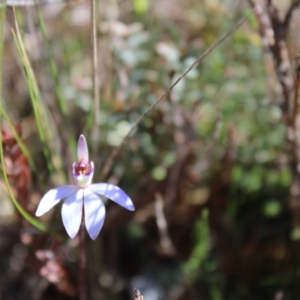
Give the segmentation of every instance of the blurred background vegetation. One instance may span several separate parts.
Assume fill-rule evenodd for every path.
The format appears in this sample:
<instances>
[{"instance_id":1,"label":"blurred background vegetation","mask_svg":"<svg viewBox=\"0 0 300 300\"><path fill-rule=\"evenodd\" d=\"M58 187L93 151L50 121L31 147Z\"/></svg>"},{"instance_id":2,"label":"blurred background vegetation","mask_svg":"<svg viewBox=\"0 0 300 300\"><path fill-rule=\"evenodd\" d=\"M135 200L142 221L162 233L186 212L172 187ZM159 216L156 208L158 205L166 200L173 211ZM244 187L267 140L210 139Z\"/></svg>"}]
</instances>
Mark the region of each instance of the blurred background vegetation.
<instances>
[{"instance_id":1,"label":"blurred background vegetation","mask_svg":"<svg viewBox=\"0 0 300 300\"><path fill-rule=\"evenodd\" d=\"M94 182L108 181L122 187L132 198L137 210L133 214L107 202L107 215L104 227L95 243L87 239L87 272L89 299L131 299L133 287L139 288L146 300L172 299L209 300L267 299L282 300L300 299L300 214L298 140L298 67L297 56L299 41L299 1L173 0L99 0L97 12L98 51L101 109L96 112L92 89L90 1L74 0L35 6L17 7L14 14L12 8L1 9L2 51L2 90L1 115L6 121L2 123L2 170L8 176L9 188L3 176L0 182L0 299L77 299L77 239L69 240L63 228L58 207L41 219L52 230L44 232L26 222L13 205L10 191L21 206L32 216L42 195L52 187L72 182L71 166L76 157L76 141L80 133L85 134L91 149L90 156L96 166ZM113 150L117 148L134 123L204 51L234 26L245 15L247 21L186 75L176 86L139 124L120 151L108 173L104 175L104 168ZM94 127L99 126L99 136L92 138Z\"/></svg>"}]
</instances>

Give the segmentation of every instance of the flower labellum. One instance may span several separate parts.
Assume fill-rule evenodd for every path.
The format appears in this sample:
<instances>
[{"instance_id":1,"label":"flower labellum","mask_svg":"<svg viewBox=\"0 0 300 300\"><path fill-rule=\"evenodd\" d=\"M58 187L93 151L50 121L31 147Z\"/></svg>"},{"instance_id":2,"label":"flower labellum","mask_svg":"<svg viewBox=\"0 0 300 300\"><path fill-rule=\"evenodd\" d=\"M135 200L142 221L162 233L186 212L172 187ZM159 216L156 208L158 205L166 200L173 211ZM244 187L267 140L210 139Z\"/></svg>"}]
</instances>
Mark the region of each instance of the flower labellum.
<instances>
[{"instance_id":1,"label":"flower labellum","mask_svg":"<svg viewBox=\"0 0 300 300\"><path fill-rule=\"evenodd\" d=\"M105 217L105 207L101 199L101 195L115 202L121 206L131 211L135 209L131 200L125 192L120 188L114 185L105 183L100 183L92 184L92 180L94 172L94 163L89 161L89 156L87 144L84 135L80 135L78 142L77 151L78 161L73 163L72 170L73 175L76 185L71 185L59 186L50 190L44 195L39 204L36 212L36 216L40 216L47 212L62 200L65 200L62 206L62 220L67 232L71 238L75 237L79 230L82 218L83 216L86 227L90 237L95 240L99 233L103 225ZM82 215L84 211L84 216Z\"/></svg>"}]
</instances>

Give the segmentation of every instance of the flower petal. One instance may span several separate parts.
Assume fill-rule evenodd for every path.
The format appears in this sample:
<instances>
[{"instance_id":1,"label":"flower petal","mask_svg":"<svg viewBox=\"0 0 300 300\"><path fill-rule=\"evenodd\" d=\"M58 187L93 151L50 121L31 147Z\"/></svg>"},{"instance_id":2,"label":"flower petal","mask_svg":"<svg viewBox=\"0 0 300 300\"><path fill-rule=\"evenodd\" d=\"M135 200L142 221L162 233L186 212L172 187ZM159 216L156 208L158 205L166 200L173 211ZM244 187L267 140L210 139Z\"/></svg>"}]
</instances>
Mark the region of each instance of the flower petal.
<instances>
[{"instance_id":1,"label":"flower petal","mask_svg":"<svg viewBox=\"0 0 300 300\"><path fill-rule=\"evenodd\" d=\"M93 191L93 192L106 197L115 202L121 206L127 209L132 211L135 210L134 206L131 200L125 192L120 188L114 185L105 183L100 183L96 184L89 185L89 189Z\"/></svg>"},{"instance_id":2,"label":"flower petal","mask_svg":"<svg viewBox=\"0 0 300 300\"><path fill-rule=\"evenodd\" d=\"M61 200L69 196L77 190L76 186L68 185L64 185L66 186L60 186L50 190L44 195L39 204L36 212L36 216L40 216L47 212L53 207Z\"/></svg>"},{"instance_id":3,"label":"flower petal","mask_svg":"<svg viewBox=\"0 0 300 300\"><path fill-rule=\"evenodd\" d=\"M84 135L81 134L78 140L77 151L78 161L82 161L83 160L87 162L89 161L89 153L87 143L85 138Z\"/></svg>"},{"instance_id":4,"label":"flower petal","mask_svg":"<svg viewBox=\"0 0 300 300\"><path fill-rule=\"evenodd\" d=\"M78 233L82 218L83 193L83 189L78 189L77 192L68 197L65 201L62 206L62 211L61 211L63 223L68 234L73 239L76 235Z\"/></svg>"},{"instance_id":5,"label":"flower petal","mask_svg":"<svg viewBox=\"0 0 300 300\"><path fill-rule=\"evenodd\" d=\"M94 240L95 240L99 233L103 225L105 217L105 207L99 195L98 195L94 193L88 188L87 187L84 191L84 202L85 224L90 237Z\"/></svg>"}]
</instances>

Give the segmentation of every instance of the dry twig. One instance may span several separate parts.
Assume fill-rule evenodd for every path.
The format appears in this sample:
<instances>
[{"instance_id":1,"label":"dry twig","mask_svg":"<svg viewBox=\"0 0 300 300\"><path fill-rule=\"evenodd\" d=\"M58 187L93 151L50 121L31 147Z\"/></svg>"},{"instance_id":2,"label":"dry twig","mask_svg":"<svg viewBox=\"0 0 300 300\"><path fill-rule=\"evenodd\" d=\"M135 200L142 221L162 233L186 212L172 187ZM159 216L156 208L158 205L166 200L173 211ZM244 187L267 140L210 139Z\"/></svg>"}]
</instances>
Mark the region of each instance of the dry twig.
<instances>
[{"instance_id":1,"label":"dry twig","mask_svg":"<svg viewBox=\"0 0 300 300\"><path fill-rule=\"evenodd\" d=\"M292 2L286 14L283 24L284 24L284 28L287 30L289 29L290 22L293 14L295 10L299 7L300 3L300 0L296 0Z\"/></svg>"},{"instance_id":2,"label":"dry twig","mask_svg":"<svg viewBox=\"0 0 300 300\"><path fill-rule=\"evenodd\" d=\"M157 192L156 194L155 192L155 208L156 220L159 233L160 237L160 242L162 249L163 253L168 255L172 255L175 253L175 249L173 245L172 241L169 235L168 227L164 211L164 202L163 198L161 194Z\"/></svg>"},{"instance_id":3,"label":"dry twig","mask_svg":"<svg viewBox=\"0 0 300 300\"><path fill-rule=\"evenodd\" d=\"M290 195L289 204L292 214L295 228L300 226L300 174L298 168L300 161L300 141L298 136L300 128L299 127L298 101L300 82L300 74L299 59L297 57L295 69L293 70L286 43L286 39L288 32L290 20L294 11L299 6L300 0L293 1L284 18L282 17L278 9L272 0L266 0L266 4L264 8L257 0L248 0L250 5L254 10L260 29L260 33L265 45L266 50L272 54L274 67L277 73L277 77L281 87L282 102L281 100L282 120L287 128L287 135L286 135L289 164L293 179L290 189Z\"/></svg>"}]
</instances>

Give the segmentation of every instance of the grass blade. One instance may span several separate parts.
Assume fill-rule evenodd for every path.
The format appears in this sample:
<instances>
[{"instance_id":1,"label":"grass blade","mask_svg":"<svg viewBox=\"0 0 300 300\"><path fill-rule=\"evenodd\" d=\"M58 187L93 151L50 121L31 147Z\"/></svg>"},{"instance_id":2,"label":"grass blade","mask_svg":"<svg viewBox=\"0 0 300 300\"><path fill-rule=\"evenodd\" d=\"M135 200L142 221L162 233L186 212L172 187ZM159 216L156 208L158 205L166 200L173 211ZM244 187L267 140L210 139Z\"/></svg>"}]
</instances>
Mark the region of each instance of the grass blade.
<instances>
[{"instance_id":1,"label":"grass blade","mask_svg":"<svg viewBox=\"0 0 300 300\"><path fill-rule=\"evenodd\" d=\"M55 145L53 136L49 122L47 113L43 102L42 102L37 83L33 70L26 52L21 36L14 10L15 28L15 32L12 28L12 32L18 53L20 57L25 73L25 79L28 87L33 109L37 126L39 136L43 146L43 150L47 163L47 168L54 183L60 184L66 181L66 176L63 170L63 166L62 161L60 155L53 145Z\"/></svg>"}]
</instances>

